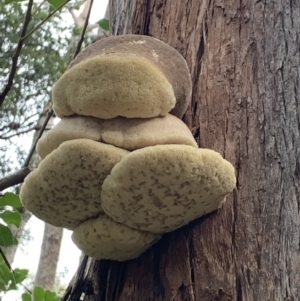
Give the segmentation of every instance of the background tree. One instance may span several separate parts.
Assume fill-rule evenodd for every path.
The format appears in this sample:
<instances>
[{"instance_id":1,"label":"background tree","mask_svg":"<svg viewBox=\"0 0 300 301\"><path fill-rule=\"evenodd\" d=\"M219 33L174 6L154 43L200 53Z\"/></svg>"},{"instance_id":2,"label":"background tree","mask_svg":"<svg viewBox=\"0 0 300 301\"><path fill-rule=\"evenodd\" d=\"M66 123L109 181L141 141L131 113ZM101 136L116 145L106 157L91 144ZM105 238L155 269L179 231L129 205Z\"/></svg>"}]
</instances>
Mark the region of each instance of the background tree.
<instances>
[{"instance_id":1,"label":"background tree","mask_svg":"<svg viewBox=\"0 0 300 301\"><path fill-rule=\"evenodd\" d=\"M298 1L246 1L232 0L228 1L168 0L110 0L112 34L133 33L151 35L164 41L177 49L186 59L190 68L194 85L192 102L184 118L201 147L215 149L236 166L237 188L220 210L172 233L165 235L160 242L138 259L126 262L99 261L85 257L63 300L169 300L210 300L254 301L258 300L287 301L300 299L300 252L299 248L300 230L299 202L300 198L300 80L299 69L300 5Z\"/></svg>"}]
</instances>

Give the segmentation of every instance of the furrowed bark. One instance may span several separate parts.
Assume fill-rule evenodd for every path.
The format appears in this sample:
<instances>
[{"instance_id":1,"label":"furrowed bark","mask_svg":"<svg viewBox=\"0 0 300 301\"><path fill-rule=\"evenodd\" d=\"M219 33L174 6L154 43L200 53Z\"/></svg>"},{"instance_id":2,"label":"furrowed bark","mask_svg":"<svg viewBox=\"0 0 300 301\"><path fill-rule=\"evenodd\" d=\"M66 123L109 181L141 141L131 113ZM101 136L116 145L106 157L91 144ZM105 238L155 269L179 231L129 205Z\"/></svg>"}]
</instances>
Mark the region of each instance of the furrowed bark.
<instances>
[{"instance_id":1,"label":"furrowed bark","mask_svg":"<svg viewBox=\"0 0 300 301\"><path fill-rule=\"evenodd\" d=\"M69 288L68 300L77 300L71 293L81 291L86 294L83 300L130 301L152 300L240 301L290 301L300 299L300 92L299 64L300 4L296 1L246 1L230 0L226 1L170 0L117 0L110 3L111 22L113 34L133 33L150 35L160 39L177 49L187 60L194 81L193 100L184 118L201 147L214 149L235 165L237 176L237 187L220 210L164 237L160 242L138 259L122 263L89 259L82 277Z\"/></svg>"}]
</instances>

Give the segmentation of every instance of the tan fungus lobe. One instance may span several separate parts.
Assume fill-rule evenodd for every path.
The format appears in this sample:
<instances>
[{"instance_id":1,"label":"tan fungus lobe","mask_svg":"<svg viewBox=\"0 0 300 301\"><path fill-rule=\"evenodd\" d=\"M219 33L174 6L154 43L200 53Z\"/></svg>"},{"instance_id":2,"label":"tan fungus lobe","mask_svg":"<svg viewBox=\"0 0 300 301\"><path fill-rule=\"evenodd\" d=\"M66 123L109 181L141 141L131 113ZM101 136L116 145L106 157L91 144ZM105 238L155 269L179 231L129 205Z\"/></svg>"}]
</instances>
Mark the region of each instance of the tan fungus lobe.
<instances>
[{"instance_id":1,"label":"tan fungus lobe","mask_svg":"<svg viewBox=\"0 0 300 301\"><path fill-rule=\"evenodd\" d=\"M236 181L234 167L218 153L208 149L200 149L183 145L157 145L134 151L122 158L120 162L115 165L110 174L103 183L101 195L101 202L104 212L114 220L133 228L154 233L163 233L175 230L197 218L218 209L224 201L226 196L234 189Z\"/></svg>"},{"instance_id":2,"label":"tan fungus lobe","mask_svg":"<svg viewBox=\"0 0 300 301\"><path fill-rule=\"evenodd\" d=\"M132 229L122 224L117 223L107 216L105 215L101 215L97 218L91 219L79 225L74 231L72 235L72 239L76 246L87 255L99 259L106 259L122 261L133 259L139 256L153 244L160 239L160 235L156 235L138 230Z\"/></svg>"},{"instance_id":3,"label":"tan fungus lobe","mask_svg":"<svg viewBox=\"0 0 300 301\"><path fill-rule=\"evenodd\" d=\"M60 118L76 114L79 115L91 116L104 119L110 119L119 116L123 116L129 118L147 118L159 116L165 116L175 105L176 101L172 87L161 71L145 58L132 55L125 56L121 53L94 57L79 63L64 73L54 86L52 91L54 111Z\"/></svg>"},{"instance_id":4,"label":"tan fungus lobe","mask_svg":"<svg viewBox=\"0 0 300 301\"><path fill-rule=\"evenodd\" d=\"M183 121L172 115L168 114L167 116L148 119L127 119L123 117L119 117L107 120L97 119L92 117L80 116L75 116L63 119L40 139L37 145L37 151L41 158L44 158L61 144L62 142L75 139L85 138L113 145L130 151L149 146L153 146L159 144L184 144L198 147L190 131Z\"/></svg>"},{"instance_id":5,"label":"tan fungus lobe","mask_svg":"<svg viewBox=\"0 0 300 301\"><path fill-rule=\"evenodd\" d=\"M113 167L124 156L129 153L128 151L112 146L86 139L78 139L63 143L40 163L39 167L27 176L21 188L20 197L23 204L29 211L42 220L57 227L63 227L69 229L73 229L82 222L103 212L100 201L102 183Z\"/></svg>"},{"instance_id":6,"label":"tan fungus lobe","mask_svg":"<svg viewBox=\"0 0 300 301\"><path fill-rule=\"evenodd\" d=\"M148 60L161 71L173 87L176 99L176 106L172 109L170 113L180 118L182 118L191 100L192 90L192 83L189 69L185 60L178 51L169 45L151 36L127 34L129 35L125 35L113 36L102 39L90 45L80 53L70 64L69 68L73 68L77 64L83 61L98 55L118 54L122 53L124 55L134 55L146 58Z\"/></svg>"}]
</instances>

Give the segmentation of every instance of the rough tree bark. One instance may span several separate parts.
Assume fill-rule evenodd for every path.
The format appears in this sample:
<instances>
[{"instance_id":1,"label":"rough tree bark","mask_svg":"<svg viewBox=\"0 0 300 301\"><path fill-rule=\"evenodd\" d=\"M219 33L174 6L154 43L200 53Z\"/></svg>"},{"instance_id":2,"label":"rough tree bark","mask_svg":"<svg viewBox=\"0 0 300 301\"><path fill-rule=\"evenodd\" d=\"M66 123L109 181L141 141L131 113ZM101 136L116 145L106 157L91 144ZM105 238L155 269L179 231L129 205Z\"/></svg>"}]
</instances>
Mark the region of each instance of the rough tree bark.
<instances>
[{"instance_id":1,"label":"rough tree bark","mask_svg":"<svg viewBox=\"0 0 300 301\"><path fill-rule=\"evenodd\" d=\"M200 146L216 150L236 166L237 188L221 209L214 213L198 220L179 230L164 236L160 242L138 259L122 263L84 259L63 300L78 300L83 291L85 297L81 300L125 301L168 300L225 301L300 301L300 89L300 54L299 50L300 36L300 2L296 0L261 1L250 0L115 0L110 3L111 21L113 34L135 33L155 36L176 48L187 60L194 82L193 99L184 119L192 131Z\"/></svg>"}]
</instances>

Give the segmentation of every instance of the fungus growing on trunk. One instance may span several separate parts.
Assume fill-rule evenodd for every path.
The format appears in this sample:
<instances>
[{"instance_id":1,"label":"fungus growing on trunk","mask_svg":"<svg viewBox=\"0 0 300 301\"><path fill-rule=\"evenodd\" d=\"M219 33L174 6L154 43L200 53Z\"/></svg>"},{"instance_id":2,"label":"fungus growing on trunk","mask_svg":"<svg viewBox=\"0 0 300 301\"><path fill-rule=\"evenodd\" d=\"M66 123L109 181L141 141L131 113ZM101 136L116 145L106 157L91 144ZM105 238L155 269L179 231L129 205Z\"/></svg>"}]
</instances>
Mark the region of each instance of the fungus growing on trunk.
<instances>
[{"instance_id":1,"label":"fungus growing on trunk","mask_svg":"<svg viewBox=\"0 0 300 301\"><path fill-rule=\"evenodd\" d=\"M190 146L180 145L158 145L134 151L124 157L115 165L110 174L105 180L102 186L101 202L104 212L117 222L122 223L133 228L154 233L163 233L175 230L197 218L218 209L225 200L225 196L234 189L236 181L234 168L230 163L222 158L220 154L212 150L195 148Z\"/></svg>"},{"instance_id":2,"label":"fungus growing on trunk","mask_svg":"<svg viewBox=\"0 0 300 301\"><path fill-rule=\"evenodd\" d=\"M122 261L133 259L140 255L156 242L160 239L161 235L157 235L150 233L130 228L114 221L106 215L101 215L97 218L88 220L77 227L72 234L72 239L78 248L86 254L97 259L106 259Z\"/></svg>"},{"instance_id":3,"label":"fungus growing on trunk","mask_svg":"<svg viewBox=\"0 0 300 301\"><path fill-rule=\"evenodd\" d=\"M53 89L53 95L54 109L59 117L74 115L87 115L106 119L118 116L145 118L163 116L170 112L177 117L182 118L191 100L192 88L191 76L185 59L173 48L167 44L152 37L140 35L122 35L102 39L92 44L82 51L71 63L68 70L55 85Z\"/></svg>"},{"instance_id":4,"label":"fungus growing on trunk","mask_svg":"<svg viewBox=\"0 0 300 301\"><path fill-rule=\"evenodd\" d=\"M122 157L129 153L128 151L109 145L86 139L78 139L63 143L40 163L39 167L27 176L24 183L21 188L20 197L25 207L37 217L52 225L69 229L73 229L82 222L103 212L100 201L102 183L113 167Z\"/></svg>"},{"instance_id":5,"label":"fungus growing on trunk","mask_svg":"<svg viewBox=\"0 0 300 301\"><path fill-rule=\"evenodd\" d=\"M119 117L112 119L106 120L83 116L75 116L62 119L52 130L47 132L39 141L37 145L37 151L41 158L44 158L61 144L62 142L75 139L85 138L113 145L130 151L149 146L164 144L184 144L198 147L188 127L178 118L170 114L166 116L148 119L142 119L138 118L130 119Z\"/></svg>"},{"instance_id":6,"label":"fungus growing on trunk","mask_svg":"<svg viewBox=\"0 0 300 301\"><path fill-rule=\"evenodd\" d=\"M213 150L199 149L191 132L181 120L191 99L192 88L190 75L186 62L178 52L166 44L152 37L136 35L129 35L105 38L89 46L77 56L53 88L53 101L56 114L64 118L37 143L37 150L42 159L39 167L27 176L21 190L20 197L25 207L39 218L50 224L73 230L73 241L85 254L100 259L109 259L122 261L136 258L160 238L163 233L172 231L220 207L226 196L234 189L236 180L233 166Z\"/></svg>"}]
</instances>

